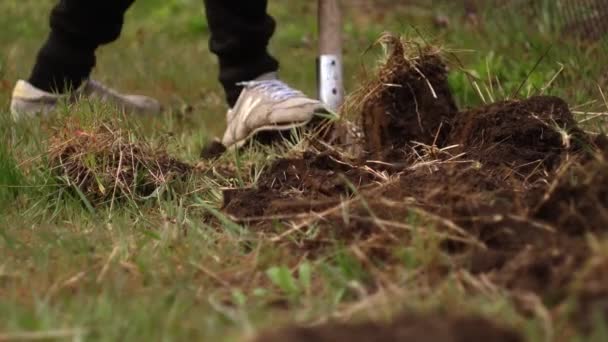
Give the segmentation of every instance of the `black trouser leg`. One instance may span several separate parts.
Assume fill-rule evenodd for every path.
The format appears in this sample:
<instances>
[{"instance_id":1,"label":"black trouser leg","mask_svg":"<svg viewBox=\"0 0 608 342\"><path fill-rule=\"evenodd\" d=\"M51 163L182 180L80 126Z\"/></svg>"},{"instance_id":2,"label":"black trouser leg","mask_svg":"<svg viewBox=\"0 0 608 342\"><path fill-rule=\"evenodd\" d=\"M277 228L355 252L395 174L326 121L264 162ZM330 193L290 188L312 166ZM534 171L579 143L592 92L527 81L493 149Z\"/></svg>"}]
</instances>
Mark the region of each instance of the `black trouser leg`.
<instances>
[{"instance_id":1,"label":"black trouser leg","mask_svg":"<svg viewBox=\"0 0 608 342\"><path fill-rule=\"evenodd\" d=\"M98 46L112 42L118 38L122 29L124 13L135 0L60 0L51 13L50 20L51 31L47 40L39 52L31 75L28 81L37 87L46 91L64 92L68 90L77 88L84 80L88 78L95 64L95 51Z\"/></svg>"},{"instance_id":2,"label":"black trouser leg","mask_svg":"<svg viewBox=\"0 0 608 342\"><path fill-rule=\"evenodd\" d=\"M275 22L267 13L267 0L205 0L206 13L211 35L209 44L210 50L218 56L220 68L220 80L225 90L228 103L232 107L238 98L242 88L237 86L238 82L251 80L263 74L278 71L278 63L267 51L268 43L275 30Z\"/></svg>"}]
</instances>

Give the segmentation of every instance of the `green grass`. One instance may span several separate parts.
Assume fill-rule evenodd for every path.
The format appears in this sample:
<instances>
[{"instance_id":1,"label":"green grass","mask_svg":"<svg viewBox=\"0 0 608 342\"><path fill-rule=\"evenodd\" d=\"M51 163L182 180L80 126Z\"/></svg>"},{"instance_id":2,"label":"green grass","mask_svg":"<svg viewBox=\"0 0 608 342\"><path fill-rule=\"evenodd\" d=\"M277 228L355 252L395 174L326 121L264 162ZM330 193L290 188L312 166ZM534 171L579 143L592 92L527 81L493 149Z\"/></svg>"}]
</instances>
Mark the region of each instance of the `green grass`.
<instances>
[{"instance_id":1,"label":"green grass","mask_svg":"<svg viewBox=\"0 0 608 342\"><path fill-rule=\"evenodd\" d=\"M7 109L13 81L28 76L37 49L46 35L47 14L55 0L3 0L0 7L0 159L0 338L24 332L47 333L60 330L68 337L82 336L89 340L234 340L265 327L291 322L311 322L343 312L347 306L362 300L372 291L374 274L338 242L332 252L314 259L277 246L221 215L221 186L249 186L256 180L248 171L250 164L261 170L282 151L257 148L238 156L228 155L218 162L235 164L239 170L237 179L191 179L187 193L169 201L163 198L113 207L87 208L79 197L61 189L46 163L47 138L62 119L13 126ZM597 89L607 87L605 58L608 44L571 41L551 33L548 21L533 22L514 13L488 11L481 16L482 27L462 23L462 9L448 1L437 1L436 8L414 11L404 4L370 10L366 7L348 8L345 34L347 89L353 92L365 74L371 72L379 56L375 49L364 53L385 29L438 43L454 53L451 82L460 107L468 107L488 101L542 93L564 96L572 106L587 104L579 110L607 110ZM116 87L155 96L171 109L160 118L132 124L139 139L168 143L168 150L175 156L195 164L201 147L207 140L222 133L225 107L217 78L216 60L207 50L208 33L200 0L141 0L129 11L121 40L100 50L95 77ZM496 296L468 296L450 279L431 291L412 287L395 302L356 313L362 317L385 317L403 308L424 311L438 309L485 314L516 326L534 340L543 340L543 321L518 314L507 298ZM282 61L281 77L310 94L315 93L315 3L271 1L271 13L277 17L279 28L270 48ZM421 264L448 262L437 251L436 242L420 237L398 252L404 263L394 270L394 279L403 279ZM91 115L112 116L110 108L85 103L63 110L61 115L85 119ZM436 14L449 14L450 27L437 30L430 23ZM464 74L458 71L458 62L478 80L481 97ZM603 121L595 121L591 127L603 129ZM605 327L601 326L596 335L605 334ZM224 224L218 226L210 216Z\"/></svg>"}]
</instances>

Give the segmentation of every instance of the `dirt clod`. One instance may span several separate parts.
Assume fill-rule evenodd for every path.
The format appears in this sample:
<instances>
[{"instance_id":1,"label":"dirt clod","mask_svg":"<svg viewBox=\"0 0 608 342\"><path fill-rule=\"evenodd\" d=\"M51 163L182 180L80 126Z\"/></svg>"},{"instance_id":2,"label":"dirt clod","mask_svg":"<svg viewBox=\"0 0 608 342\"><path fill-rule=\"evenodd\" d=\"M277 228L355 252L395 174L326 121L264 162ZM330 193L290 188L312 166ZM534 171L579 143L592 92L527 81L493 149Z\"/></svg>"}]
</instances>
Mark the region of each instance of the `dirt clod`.
<instances>
[{"instance_id":1,"label":"dirt clod","mask_svg":"<svg viewBox=\"0 0 608 342\"><path fill-rule=\"evenodd\" d=\"M397 37L386 35L380 39L390 50L387 61L379 72L378 79L367 87L365 100L361 106L361 117L365 140L366 149L369 153L390 158L386 153L395 149L400 149L413 142L417 142L432 145L437 137L442 138L445 134L447 127L442 127L455 113L457 109L447 83L447 67L438 51L432 48L422 48L422 52L406 49L406 45L402 44Z\"/></svg>"},{"instance_id":2,"label":"dirt clod","mask_svg":"<svg viewBox=\"0 0 608 342\"><path fill-rule=\"evenodd\" d=\"M257 187L230 193L224 210L235 217L265 216L273 219L259 219L251 228L268 231L278 218L298 228L278 234L293 234L290 239L278 240L301 250L319 250L332 243L354 247L369 265L389 265L399 260L394 253L421 236L436 237L440 252L448 256L449 267L439 262L429 262L421 272L430 285L452 272L462 270L475 277L484 277L474 287L489 283L494 288L538 298L552 310L565 302L576 288L583 305L577 315L584 325L592 319L588 311L607 310L608 285L583 270L597 255L589 245L589 236L605 236L608 224L608 140L603 136L591 137L579 127L566 102L560 98L545 96L499 102L458 112L447 85L447 69L437 49L415 47L420 53L414 54L395 37L388 35L380 39L389 51L388 60L363 96L361 118L365 140L360 144L366 152L360 159L348 158L335 147L312 151L276 161L260 178ZM332 325L315 328L291 328L269 336L267 340L363 340L368 331L382 331L384 340L398 340L404 336L416 339L407 321L401 325L379 326L371 323L355 326ZM453 325L432 318L424 325L430 340L459 340L459 332L444 335ZM468 340L493 340L472 335ZM580 286L581 279L588 279L590 286Z\"/></svg>"},{"instance_id":3,"label":"dirt clod","mask_svg":"<svg viewBox=\"0 0 608 342\"><path fill-rule=\"evenodd\" d=\"M220 157L223 153L225 153L227 149L226 148L219 140L213 140L208 143L208 144L204 146L201 152L201 158L206 160L213 159Z\"/></svg>"}]
</instances>

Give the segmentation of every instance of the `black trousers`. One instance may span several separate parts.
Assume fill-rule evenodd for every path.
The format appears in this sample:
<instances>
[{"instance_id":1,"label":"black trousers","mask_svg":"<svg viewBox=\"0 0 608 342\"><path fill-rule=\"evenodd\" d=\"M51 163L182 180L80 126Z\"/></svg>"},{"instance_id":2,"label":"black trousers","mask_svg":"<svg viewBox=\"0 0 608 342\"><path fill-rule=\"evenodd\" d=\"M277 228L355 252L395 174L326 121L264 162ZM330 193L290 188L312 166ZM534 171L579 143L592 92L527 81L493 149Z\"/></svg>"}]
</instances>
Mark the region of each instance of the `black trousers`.
<instances>
[{"instance_id":1,"label":"black trousers","mask_svg":"<svg viewBox=\"0 0 608 342\"><path fill-rule=\"evenodd\" d=\"M44 90L61 92L78 87L90 74L95 65L95 50L100 46L116 40L121 32L125 13L135 0L98 0L94 1L72 0L60 0L51 12L50 21L51 32L39 52L29 80L33 85ZM210 50L218 56L220 71L220 81L224 88L229 106L234 105L241 91L238 82L250 80L266 73L278 70L278 62L267 52L267 45L275 29L275 22L267 13L267 0L204 0L211 36L209 44ZM160 52L158 58L164 58Z\"/></svg>"}]
</instances>

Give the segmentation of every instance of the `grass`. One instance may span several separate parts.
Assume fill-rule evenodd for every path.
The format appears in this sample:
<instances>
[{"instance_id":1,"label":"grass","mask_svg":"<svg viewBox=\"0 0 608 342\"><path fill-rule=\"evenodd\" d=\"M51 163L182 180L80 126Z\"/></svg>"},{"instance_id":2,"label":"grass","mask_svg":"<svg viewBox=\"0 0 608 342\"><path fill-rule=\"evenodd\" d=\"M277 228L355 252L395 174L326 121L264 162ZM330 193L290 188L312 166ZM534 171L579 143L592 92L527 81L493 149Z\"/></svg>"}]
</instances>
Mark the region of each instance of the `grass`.
<instances>
[{"instance_id":1,"label":"grass","mask_svg":"<svg viewBox=\"0 0 608 342\"><path fill-rule=\"evenodd\" d=\"M111 117L113 110L98 104L84 103L60 110L59 117L46 123L35 121L16 126L11 123L8 104L13 81L28 74L37 49L46 34L47 14L55 0L6 0L0 3L0 47L0 256L0 340L22 337L53 337L95 340L234 340L267 327L290 322L318 322L331 316L388 317L402 308L426 311L436 309L485 314L515 326L534 341L545 338L542 318L523 317L503 295L467 296L451 278L437 288L418 286L392 291L372 291L378 274L338 241L332 252L317 258L278 247L221 214L221 186L251 186L257 178L247 171L252 164L259 171L285 150L257 147L238 155L227 155L213 166L232 165L239 176L234 179L191 178L184 193L170 199L158 198L111 207L92 207L57 185L59 181L48 168L46 153L49 134L69 117L84 121L92 116ZM368 5L348 9L345 38L347 87L352 92L379 57L375 52L364 53L385 29L439 42L454 54L453 69L464 68L479 82L477 90L463 72L453 72L450 81L460 106L465 107L480 103L542 92L564 97L581 112L606 110L597 88L607 89L606 65L597 62L608 53L606 42L586 43L561 39L548 29L549 21L531 21L516 13L484 11L477 27L462 22L462 9L449 1L437 1L435 8L380 4L370 11ZM225 108L218 83L215 58L207 52L208 29L205 23L200 0L138 1L127 15L125 31L118 42L102 49L94 76L119 88L155 96L171 108L161 118L124 124L137 139L166 144L170 153L195 165L201 147L207 140L222 133ZM280 26L270 48L282 61L281 77L309 94L315 93L315 10L313 2L273 2L269 8ZM449 263L438 251L436 240L420 235L413 244L395 252L404 262L394 269L390 279L404 279L421 264ZM450 26L442 30L431 25L434 15L449 14ZM590 129L601 130L604 125L602 117L588 123ZM403 220L415 225L420 222L413 214ZM605 327L600 324L595 335L605 336ZM359 311L348 311L356 303L363 303Z\"/></svg>"}]
</instances>

